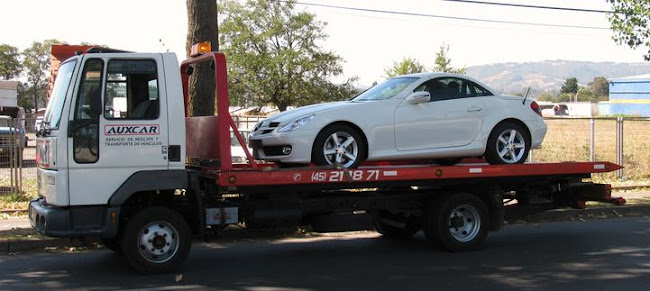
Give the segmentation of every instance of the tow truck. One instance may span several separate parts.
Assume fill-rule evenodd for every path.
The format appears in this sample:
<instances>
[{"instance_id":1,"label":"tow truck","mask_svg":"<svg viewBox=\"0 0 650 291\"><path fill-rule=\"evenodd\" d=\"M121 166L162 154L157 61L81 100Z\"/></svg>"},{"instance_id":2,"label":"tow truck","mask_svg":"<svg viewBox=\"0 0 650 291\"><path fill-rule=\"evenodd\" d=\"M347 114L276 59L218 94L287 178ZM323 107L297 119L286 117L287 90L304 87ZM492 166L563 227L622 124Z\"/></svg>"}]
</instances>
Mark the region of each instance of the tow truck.
<instances>
[{"instance_id":1,"label":"tow truck","mask_svg":"<svg viewBox=\"0 0 650 291\"><path fill-rule=\"evenodd\" d=\"M323 232L374 229L388 238L409 238L422 229L429 244L449 251L458 252L476 249L486 240L488 231L497 231L504 225L505 201L516 200L518 209L585 208L585 201L594 200L622 204L625 200L611 197L610 185L590 182L591 174L620 170L618 165L608 162L575 162L504 165L489 165L480 161L469 161L453 166L445 166L419 161L385 161L362 164L354 169L310 166L285 168L254 160L247 146L242 146L248 162L232 164L231 155L231 133L244 145L244 141L228 110L228 79L225 55L202 44L194 47L191 57L179 65L174 53L133 53L95 47L62 63L37 140L38 190L39 197L30 203L29 216L32 226L42 234L55 237L100 237L108 249L122 254L128 264L141 273L158 273L176 271L188 257L194 235L232 225L253 229L292 228L309 225L314 232ZM214 68L216 89L216 116L188 117L189 81L199 65Z\"/></svg>"}]
</instances>

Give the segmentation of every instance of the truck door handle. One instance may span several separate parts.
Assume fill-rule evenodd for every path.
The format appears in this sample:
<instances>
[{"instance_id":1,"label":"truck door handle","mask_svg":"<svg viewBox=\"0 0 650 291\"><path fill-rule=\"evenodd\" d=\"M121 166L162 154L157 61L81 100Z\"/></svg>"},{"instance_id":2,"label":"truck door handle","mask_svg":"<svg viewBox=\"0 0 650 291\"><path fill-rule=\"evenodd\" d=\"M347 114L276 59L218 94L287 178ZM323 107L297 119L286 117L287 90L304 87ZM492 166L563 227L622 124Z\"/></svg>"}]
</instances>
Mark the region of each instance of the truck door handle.
<instances>
[{"instance_id":1,"label":"truck door handle","mask_svg":"<svg viewBox=\"0 0 650 291\"><path fill-rule=\"evenodd\" d=\"M477 112L482 110L482 108L480 107L475 106L467 108L467 112Z\"/></svg>"}]
</instances>

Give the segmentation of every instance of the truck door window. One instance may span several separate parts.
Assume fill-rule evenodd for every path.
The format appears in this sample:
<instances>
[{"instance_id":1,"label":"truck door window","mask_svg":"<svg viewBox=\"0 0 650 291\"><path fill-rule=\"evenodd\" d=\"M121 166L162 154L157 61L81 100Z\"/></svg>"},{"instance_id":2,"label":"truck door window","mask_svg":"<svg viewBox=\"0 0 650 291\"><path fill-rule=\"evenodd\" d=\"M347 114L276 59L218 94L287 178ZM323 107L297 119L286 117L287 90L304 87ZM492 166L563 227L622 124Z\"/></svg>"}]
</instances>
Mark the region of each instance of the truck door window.
<instances>
[{"instance_id":1,"label":"truck door window","mask_svg":"<svg viewBox=\"0 0 650 291\"><path fill-rule=\"evenodd\" d=\"M104 118L109 119L157 119L159 115L158 83L156 65L155 61L151 60L111 60L108 64L106 90L105 97Z\"/></svg>"},{"instance_id":2,"label":"truck door window","mask_svg":"<svg viewBox=\"0 0 650 291\"><path fill-rule=\"evenodd\" d=\"M74 111L74 120L70 129L73 138L74 160L78 163L95 163L98 159L99 155L99 116L101 113L101 96L103 61L100 59L90 59L85 62L80 86L78 92L77 102Z\"/></svg>"}]
</instances>

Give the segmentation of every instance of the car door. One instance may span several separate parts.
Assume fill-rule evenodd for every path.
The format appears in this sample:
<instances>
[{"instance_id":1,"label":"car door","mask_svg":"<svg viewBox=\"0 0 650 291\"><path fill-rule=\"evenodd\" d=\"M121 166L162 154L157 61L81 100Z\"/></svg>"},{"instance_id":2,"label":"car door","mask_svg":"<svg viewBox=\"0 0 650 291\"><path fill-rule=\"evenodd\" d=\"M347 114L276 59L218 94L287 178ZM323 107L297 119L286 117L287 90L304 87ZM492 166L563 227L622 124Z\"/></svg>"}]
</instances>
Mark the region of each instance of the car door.
<instances>
[{"instance_id":1,"label":"car door","mask_svg":"<svg viewBox=\"0 0 650 291\"><path fill-rule=\"evenodd\" d=\"M396 143L397 150L404 151L447 148L467 145L475 139L479 132L485 117L484 94L478 93L475 83L465 79L454 77L444 77L430 80L417 87L414 91L429 91L431 98L429 102L417 104L412 104L405 100L396 109L394 119Z\"/></svg>"},{"instance_id":2,"label":"car door","mask_svg":"<svg viewBox=\"0 0 650 291\"><path fill-rule=\"evenodd\" d=\"M166 91L158 85L164 80L161 55L157 54L136 58L124 53L124 57L99 58L87 57L82 65L83 70L79 80L80 83L71 107L68 137L68 151L70 202L73 205L88 205L105 204L111 196L128 177L139 171L168 169L169 163L167 157L168 135L167 124Z\"/></svg>"}]
</instances>

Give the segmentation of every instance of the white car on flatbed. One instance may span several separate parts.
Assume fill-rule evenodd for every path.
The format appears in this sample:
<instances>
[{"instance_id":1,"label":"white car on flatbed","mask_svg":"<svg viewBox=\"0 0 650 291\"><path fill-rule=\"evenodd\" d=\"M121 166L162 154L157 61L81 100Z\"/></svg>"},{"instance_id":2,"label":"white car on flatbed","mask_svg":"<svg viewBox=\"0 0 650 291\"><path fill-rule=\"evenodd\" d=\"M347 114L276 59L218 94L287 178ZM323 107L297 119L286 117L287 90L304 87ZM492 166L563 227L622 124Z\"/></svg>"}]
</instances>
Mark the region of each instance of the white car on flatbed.
<instances>
[{"instance_id":1,"label":"white car on flatbed","mask_svg":"<svg viewBox=\"0 0 650 291\"><path fill-rule=\"evenodd\" d=\"M485 157L490 164L511 164L524 162L530 149L541 146L547 127L543 120L539 106L532 100L515 96L503 95L474 79L459 75L444 73L418 73L393 78L371 88L349 101L319 104L294 109L273 116L257 124L250 138L255 157L264 160L290 164L296 163L301 164L333 165L338 164L345 167L355 167L364 161L407 159L432 159L441 164L454 164L466 157Z\"/></svg>"}]
</instances>

